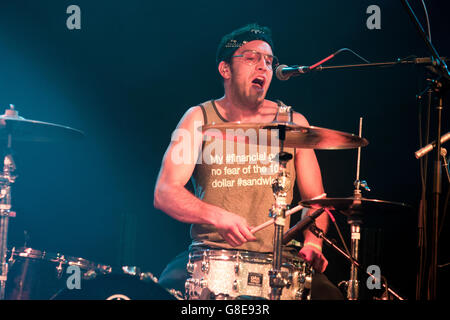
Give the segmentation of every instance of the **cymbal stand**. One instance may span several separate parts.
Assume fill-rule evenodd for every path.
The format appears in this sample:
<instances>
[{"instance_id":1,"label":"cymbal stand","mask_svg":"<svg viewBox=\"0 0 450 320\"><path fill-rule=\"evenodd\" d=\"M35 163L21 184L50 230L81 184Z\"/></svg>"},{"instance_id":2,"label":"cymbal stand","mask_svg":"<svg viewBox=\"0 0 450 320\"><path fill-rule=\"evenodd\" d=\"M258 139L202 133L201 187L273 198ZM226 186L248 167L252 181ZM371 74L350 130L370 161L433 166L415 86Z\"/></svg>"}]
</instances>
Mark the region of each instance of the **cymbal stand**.
<instances>
[{"instance_id":1,"label":"cymbal stand","mask_svg":"<svg viewBox=\"0 0 450 320\"><path fill-rule=\"evenodd\" d=\"M362 220L359 215L349 215L347 219L347 223L350 224L351 230L351 251L352 259L357 261L359 258L359 245L361 237L361 228ZM357 300L359 297L359 291L358 270L356 265L352 263L350 273L350 279L347 283L347 300ZM361 151L361 147L358 147L358 153L357 162L356 179L354 183L355 187L354 194L354 201L353 205L356 206L361 205L361 200L362 196L360 188L361 186L370 191L367 185L366 181L360 181L360 167ZM359 127L359 137L362 137L362 118L360 118Z\"/></svg>"},{"instance_id":2,"label":"cymbal stand","mask_svg":"<svg viewBox=\"0 0 450 320\"><path fill-rule=\"evenodd\" d=\"M277 176L272 185L273 194L275 198L275 202L269 214L274 220L275 229L274 232L274 244L273 263L272 270L269 271L269 276L271 289L270 298L272 300L279 300L281 297L282 289L288 285L288 273L281 271L282 261L282 247L287 206L286 199L288 191L290 187L290 178L286 168L287 162L293 158L292 154L283 151L285 138L286 138L286 126L281 124L276 126L279 131L280 151L277 159L279 164ZM287 117L287 122L292 123L292 110L290 106L280 105L278 111L277 120L283 117Z\"/></svg>"},{"instance_id":3,"label":"cymbal stand","mask_svg":"<svg viewBox=\"0 0 450 320\"><path fill-rule=\"evenodd\" d=\"M0 280L1 282L0 287L0 300L5 299L5 291L8 271L7 254L7 247L8 225L10 217L15 217L15 212L11 212L11 185L15 182L16 176L12 175L15 170L15 164L13 159L11 146L12 144L12 135L10 132L7 137L7 147L3 162L3 170L0 174L0 242L0 259L1 267Z\"/></svg>"},{"instance_id":4,"label":"cymbal stand","mask_svg":"<svg viewBox=\"0 0 450 320\"><path fill-rule=\"evenodd\" d=\"M308 229L317 237L322 239L327 244L337 251L349 261L350 261L353 266L361 271L365 271L370 278L377 281L374 275L368 272L366 268L360 264L357 260L353 258L340 248L331 240L326 237L323 231L319 228L313 223ZM384 289L395 297L399 300L406 300L397 293L390 287L385 283L381 283Z\"/></svg>"}]
</instances>

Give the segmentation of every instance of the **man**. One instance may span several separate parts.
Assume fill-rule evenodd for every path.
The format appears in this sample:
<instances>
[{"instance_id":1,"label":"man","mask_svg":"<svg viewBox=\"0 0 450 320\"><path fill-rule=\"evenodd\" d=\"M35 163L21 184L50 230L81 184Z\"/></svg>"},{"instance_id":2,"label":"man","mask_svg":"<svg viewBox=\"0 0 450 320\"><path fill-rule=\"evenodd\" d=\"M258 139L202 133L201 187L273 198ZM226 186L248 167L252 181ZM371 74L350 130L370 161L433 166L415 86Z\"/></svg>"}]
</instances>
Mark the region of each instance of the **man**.
<instances>
[{"instance_id":1,"label":"man","mask_svg":"<svg viewBox=\"0 0 450 320\"><path fill-rule=\"evenodd\" d=\"M154 206L181 222L192 224L191 233L193 240L191 247L204 246L215 248L235 249L269 253L273 251L273 227L261 231L253 234L250 229L268 220L268 214L274 200L271 183L261 183L261 177L268 174L276 174L276 169L268 164L273 156L270 152L259 152L262 158L251 163L248 157L238 160L234 153L222 153L211 147L211 140L204 139L199 133L199 127L205 124L230 122L253 123L268 123L275 120L279 104L265 99L272 79L276 60L272 51L273 45L270 29L253 24L239 29L223 37L218 49L216 59L218 70L223 80L225 94L222 98L209 101L189 109L181 120L165 154L155 189ZM294 156L287 166L288 171L296 181L302 199L311 199L324 193L319 165L313 149L292 149L285 149ZM298 255L311 264L318 274L322 274L326 268L328 263L322 252L322 241L314 236L310 231L304 231L304 245ZM182 284L188 276L186 272L187 253L183 253L176 258L163 272L159 280L162 285L184 291ZM324 294L322 298L341 298L337 289L328 282L321 281L323 287L329 287L330 295ZM299 126L309 126L305 117L298 113L293 113L293 121ZM328 217L323 213L316 221L317 226L326 231L328 224ZM293 180L286 200L292 201ZM186 187L190 179L193 185L194 195ZM314 287L313 283L312 293L314 297Z\"/></svg>"}]
</instances>

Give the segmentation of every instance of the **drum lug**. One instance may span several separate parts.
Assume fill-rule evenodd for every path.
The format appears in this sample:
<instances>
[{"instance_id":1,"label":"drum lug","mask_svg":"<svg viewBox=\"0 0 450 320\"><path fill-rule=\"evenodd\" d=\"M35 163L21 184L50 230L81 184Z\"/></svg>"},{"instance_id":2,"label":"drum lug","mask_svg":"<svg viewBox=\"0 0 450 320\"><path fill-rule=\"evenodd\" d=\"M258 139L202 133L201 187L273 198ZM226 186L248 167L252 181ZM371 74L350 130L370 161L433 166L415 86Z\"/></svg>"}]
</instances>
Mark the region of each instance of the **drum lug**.
<instances>
[{"instance_id":1,"label":"drum lug","mask_svg":"<svg viewBox=\"0 0 450 320\"><path fill-rule=\"evenodd\" d=\"M59 259L59 262L57 268L56 266L57 275L57 279L60 280L62 276L63 267L62 266L64 262L64 256L61 256L63 257Z\"/></svg>"},{"instance_id":2,"label":"drum lug","mask_svg":"<svg viewBox=\"0 0 450 320\"><path fill-rule=\"evenodd\" d=\"M90 270L86 271L83 275L83 280L88 280L95 279L97 275L97 272L94 270Z\"/></svg>"},{"instance_id":3,"label":"drum lug","mask_svg":"<svg viewBox=\"0 0 450 320\"><path fill-rule=\"evenodd\" d=\"M240 270L240 264L241 256L239 252L236 256L236 262L234 266L234 271L236 275L238 275Z\"/></svg>"},{"instance_id":4,"label":"drum lug","mask_svg":"<svg viewBox=\"0 0 450 320\"><path fill-rule=\"evenodd\" d=\"M201 278L199 282L199 284L200 288L205 289L203 288L207 288L208 283L207 280L206 280L203 278Z\"/></svg>"},{"instance_id":5,"label":"drum lug","mask_svg":"<svg viewBox=\"0 0 450 320\"><path fill-rule=\"evenodd\" d=\"M286 281L286 288L290 288L293 283L293 277L292 273L289 273L287 278Z\"/></svg>"},{"instance_id":6,"label":"drum lug","mask_svg":"<svg viewBox=\"0 0 450 320\"><path fill-rule=\"evenodd\" d=\"M192 255L193 254L189 253L187 266L186 267L188 273L193 273L194 271L194 265L191 261L192 257Z\"/></svg>"},{"instance_id":7,"label":"drum lug","mask_svg":"<svg viewBox=\"0 0 450 320\"><path fill-rule=\"evenodd\" d=\"M189 261L187 265L187 272L189 273L193 273L194 271L194 264Z\"/></svg>"},{"instance_id":8,"label":"drum lug","mask_svg":"<svg viewBox=\"0 0 450 320\"><path fill-rule=\"evenodd\" d=\"M298 278L298 283L299 285L303 285L305 282L305 276L304 274L300 274Z\"/></svg>"},{"instance_id":9,"label":"drum lug","mask_svg":"<svg viewBox=\"0 0 450 320\"><path fill-rule=\"evenodd\" d=\"M294 298L296 300L303 300L303 297L304 289L299 289L297 290L296 290Z\"/></svg>"},{"instance_id":10,"label":"drum lug","mask_svg":"<svg viewBox=\"0 0 450 320\"><path fill-rule=\"evenodd\" d=\"M235 291L239 291L239 285L238 280L234 280L233 282L232 289Z\"/></svg>"},{"instance_id":11,"label":"drum lug","mask_svg":"<svg viewBox=\"0 0 450 320\"><path fill-rule=\"evenodd\" d=\"M209 263L204 261L203 260L201 267L202 272L206 273L206 275L209 271Z\"/></svg>"},{"instance_id":12,"label":"drum lug","mask_svg":"<svg viewBox=\"0 0 450 320\"><path fill-rule=\"evenodd\" d=\"M190 278L188 278L185 283L185 288L186 294L188 293L191 283L192 279Z\"/></svg>"},{"instance_id":13,"label":"drum lug","mask_svg":"<svg viewBox=\"0 0 450 320\"><path fill-rule=\"evenodd\" d=\"M207 254L206 251L203 254L203 260L201 264L201 269L203 273L204 271L204 273L208 274L209 270L209 259Z\"/></svg>"},{"instance_id":14,"label":"drum lug","mask_svg":"<svg viewBox=\"0 0 450 320\"><path fill-rule=\"evenodd\" d=\"M186 280L185 285L185 294L188 298L189 299L193 299L196 295L196 293L193 287L194 281L194 279L190 278Z\"/></svg>"},{"instance_id":15,"label":"drum lug","mask_svg":"<svg viewBox=\"0 0 450 320\"><path fill-rule=\"evenodd\" d=\"M311 289L312 279L312 278L311 274L308 274L305 278L305 288L310 289Z\"/></svg>"}]
</instances>

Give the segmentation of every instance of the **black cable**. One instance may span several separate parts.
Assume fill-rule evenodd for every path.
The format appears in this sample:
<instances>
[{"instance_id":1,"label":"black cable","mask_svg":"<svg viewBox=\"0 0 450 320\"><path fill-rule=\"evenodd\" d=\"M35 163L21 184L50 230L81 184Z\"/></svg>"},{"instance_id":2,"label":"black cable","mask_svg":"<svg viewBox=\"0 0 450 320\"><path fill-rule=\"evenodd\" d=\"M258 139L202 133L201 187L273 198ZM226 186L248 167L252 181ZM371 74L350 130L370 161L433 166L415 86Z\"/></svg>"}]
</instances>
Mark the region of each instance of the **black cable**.
<instances>
[{"instance_id":1,"label":"black cable","mask_svg":"<svg viewBox=\"0 0 450 320\"><path fill-rule=\"evenodd\" d=\"M341 241L347 254L351 257L351 254L349 250L343 237L339 227L336 222L334 218L332 219L331 219L337 231Z\"/></svg>"},{"instance_id":2,"label":"black cable","mask_svg":"<svg viewBox=\"0 0 450 320\"><path fill-rule=\"evenodd\" d=\"M428 39L430 42L430 43L432 42L431 37L431 31L429 18L427 9L424 0L421 1L425 14L426 21L427 23L427 27Z\"/></svg>"},{"instance_id":3,"label":"black cable","mask_svg":"<svg viewBox=\"0 0 450 320\"><path fill-rule=\"evenodd\" d=\"M348 51L355 55L356 56L363 61L369 64L371 62L369 61L358 54L352 50L348 48L342 48L340 49L333 54L336 55L344 51Z\"/></svg>"},{"instance_id":4,"label":"black cable","mask_svg":"<svg viewBox=\"0 0 450 320\"><path fill-rule=\"evenodd\" d=\"M420 160L420 171L422 186L422 193L420 203L420 211L419 215L421 220L420 224L423 230L419 230L420 256L418 276L416 288L416 298L420 299L421 284L423 280L425 264L427 257L427 208L426 193L427 179L428 157L425 157ZM425 145L429 144L431 104L431 92L428 95L428 104L425 134ZM428 39L431 44L431 32L430 21L426 5L424 0L421 1L424 10L427 27ZM420 103L419 120L419 135L421 147L423 138L422 133L422 108Z\"/></svg>"}]
</instances>

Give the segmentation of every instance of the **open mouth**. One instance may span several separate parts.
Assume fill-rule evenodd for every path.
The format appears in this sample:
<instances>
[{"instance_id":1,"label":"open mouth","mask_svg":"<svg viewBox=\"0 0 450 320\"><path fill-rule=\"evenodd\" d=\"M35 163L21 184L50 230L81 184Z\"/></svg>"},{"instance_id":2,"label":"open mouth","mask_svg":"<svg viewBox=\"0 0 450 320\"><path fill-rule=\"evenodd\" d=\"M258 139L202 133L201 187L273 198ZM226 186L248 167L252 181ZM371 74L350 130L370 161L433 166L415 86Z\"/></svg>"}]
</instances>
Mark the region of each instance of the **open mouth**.
<instances>
[{"instance_id":1,"label":"open mouth","mask_svg":"<svg viewBox=\"0 0 450 320\"><path fill-rule=\"evenodd\" d=\"M255 78L252 82L252 84L253 84L258 87L261 88L263 88L265 81L265 79L261 77L259 77Z\"/></svg>"}]
</instances>

